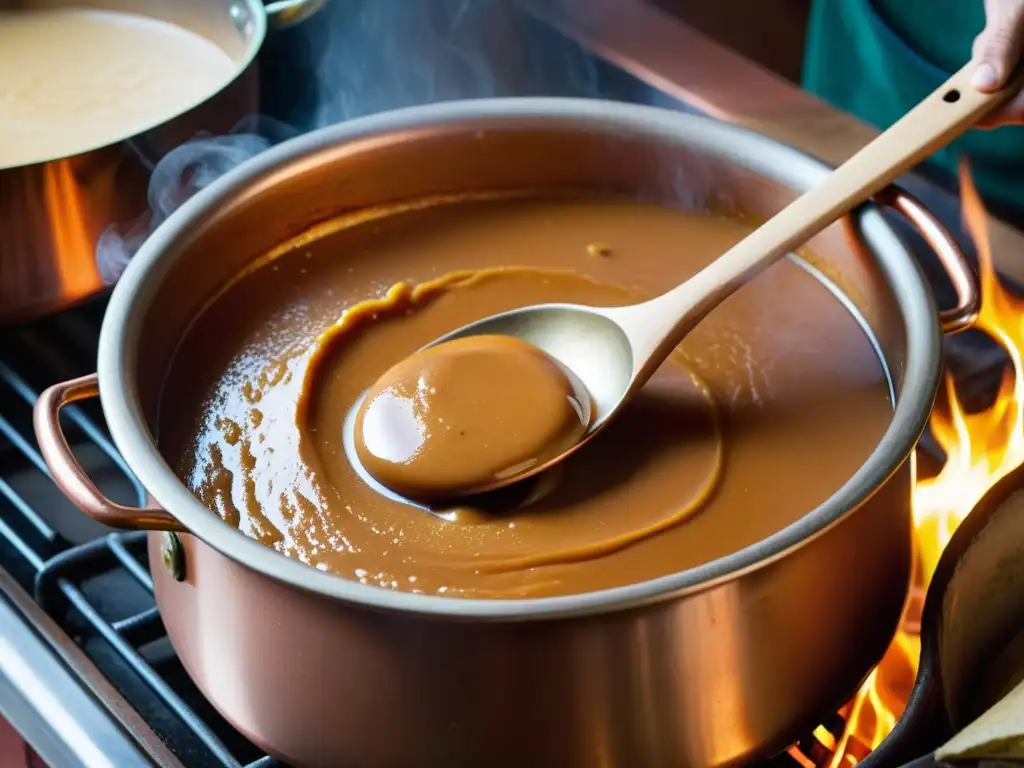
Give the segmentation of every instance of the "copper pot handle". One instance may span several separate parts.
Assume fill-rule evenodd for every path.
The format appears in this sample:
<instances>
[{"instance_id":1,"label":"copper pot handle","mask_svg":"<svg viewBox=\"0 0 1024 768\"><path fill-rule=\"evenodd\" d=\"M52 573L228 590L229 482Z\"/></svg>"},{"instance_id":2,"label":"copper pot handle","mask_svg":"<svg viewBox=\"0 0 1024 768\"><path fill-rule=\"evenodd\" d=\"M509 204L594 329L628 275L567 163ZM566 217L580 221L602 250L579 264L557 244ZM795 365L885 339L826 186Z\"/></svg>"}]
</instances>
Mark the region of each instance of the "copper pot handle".
<instances>
[{"instance_id":1,"label":"copper pot handle","mask_svg":"<svg viewBox=\"0 0 1024 768\"><path fill-rule=\"evenodd\" d=\"M910 221L939 259L952 283L957 296L957 306L939 311L939 317L943 333L954 334L970 328L976 321L981 304L981 293L977 273L950 233L916 197L900 187L893 185L876 194L876 200L899 212Z\"/></svg>"},{"instance_id":2,"label":"copper pot handle","mask_svg":"<svg viewBox=\"0 0 1024 768\"><path fill-rule=\"evenodd\" d=\"M95 520L115 528L143 530L184 531L183 526L164 509L154 506L139 508L123 506L109 499L95 486L74 456L63 433L59 419L59 411L64 405L99 395L97 374L92 374L51 386L40 395L33 409L34 429L40 450L56 485L72 503Z\"/></svg>"}]
</instances>

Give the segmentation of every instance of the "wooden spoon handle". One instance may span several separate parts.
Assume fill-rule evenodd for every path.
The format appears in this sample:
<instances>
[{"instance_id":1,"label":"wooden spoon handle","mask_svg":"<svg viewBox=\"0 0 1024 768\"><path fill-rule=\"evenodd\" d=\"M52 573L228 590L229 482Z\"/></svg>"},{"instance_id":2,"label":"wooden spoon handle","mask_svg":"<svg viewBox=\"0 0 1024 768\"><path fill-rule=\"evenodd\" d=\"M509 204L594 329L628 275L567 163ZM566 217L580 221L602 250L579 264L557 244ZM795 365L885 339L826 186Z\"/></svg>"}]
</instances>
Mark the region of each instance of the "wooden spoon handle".
<instances>
[{"instance_id":1,"label":"wooden spoon handle","mask_svg":"<svg viewBox=\"0 0 1024 768\"><path fill-rule=\"evenodd\" d=\"M824 179L687 282L647 304L648 317L652 322L644 335L652 343L649 349L666 345L674 336L679 338L733 292L779 258L802 244L968 128L979 118L1014 94L1020 81L1019 75L1003 89L990 95L980 92L969 83L975 66L969 63L899 120Z\"/></svg>"}]
</instances>

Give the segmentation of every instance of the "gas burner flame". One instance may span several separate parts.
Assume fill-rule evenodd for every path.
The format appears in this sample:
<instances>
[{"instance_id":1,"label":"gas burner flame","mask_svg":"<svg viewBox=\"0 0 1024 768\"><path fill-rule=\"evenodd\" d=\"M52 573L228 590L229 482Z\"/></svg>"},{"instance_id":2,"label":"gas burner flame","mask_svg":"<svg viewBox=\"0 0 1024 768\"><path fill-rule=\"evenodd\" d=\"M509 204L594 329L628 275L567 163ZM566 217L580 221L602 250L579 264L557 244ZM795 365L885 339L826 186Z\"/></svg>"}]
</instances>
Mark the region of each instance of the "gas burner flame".
<instances>
[{"instance_id":1,"label":"gas burner flame","mask_svg":"<svg viewBox=\"0 0 1024 768\"><path fill-rule=\"evenodd\" d=\"M828 764L832 768L847 768L858 763L889 734L904 708L917 671L920 649L920 613L927 588L940 556L955 530L991 487L1024 462L1024 302L1002 287L993 264L986 211L972 179L966 161L959 167L964 223L977 248L982 302L975 328L990 336L1005 350L1010 360L993 403L978 412L968 412L951 376L947 375L939 403L930 418L930 431L947 456L939 475L916 481L913 496L917 564L910 601L896 636L884 658L842 713L848 723Z\"/></svg>"}]
</instances>

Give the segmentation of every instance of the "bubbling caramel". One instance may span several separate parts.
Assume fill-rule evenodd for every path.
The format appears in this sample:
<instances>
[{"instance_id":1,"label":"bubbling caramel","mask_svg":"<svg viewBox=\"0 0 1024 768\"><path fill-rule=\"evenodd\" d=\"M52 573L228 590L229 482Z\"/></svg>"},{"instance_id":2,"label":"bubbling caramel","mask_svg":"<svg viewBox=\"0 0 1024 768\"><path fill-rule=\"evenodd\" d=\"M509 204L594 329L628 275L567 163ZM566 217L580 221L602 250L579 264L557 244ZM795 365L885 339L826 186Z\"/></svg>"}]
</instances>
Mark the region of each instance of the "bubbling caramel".
<instances>
[{"instance_id":1,"label":"bubbling caramel","mask_svg":"<svg viewBox=\"0 0 1024 768\"><path fill-rule=\"evenodd\" d=\"M522 339L496 335L479 335L455 339L421 350L390 368L371 388L359 409L355 429L355 448L361 463L374 478L394 491L416 499L451 498L484 488L489 484L542 465L564 453L580 440L590 421L589 398L552 357Z\"/></svg>"},{"instance_id":2,"label":"bubbling caramel","mask_svg":"<svg viewBox=\"0 0 1024 768\"><path fill-rule=\"evenodd\" d=\"M287 556L346 578L384 588L464 598L542 597L605 589L677 572L735 552L802 518L840 488L879 444L892 415L888 378L858 320L816 278L792 261L779 262L733 296L698 326L600 436L536 479L449 506L410 501L367 475L348 439L363 397L386 371L452 330L493 314L533 304L563 302L608 307L636 303L685 280L748 233L749 227L725 218L623 200L551 198L457 202L367 219L339 220L321 237L306 237L237 280L211 303L184 337L164 386L159 423L161 450L193 493L224 521ZM587 251L592 243L606 244L600 255Z\"/></svg>"}]
</instances>

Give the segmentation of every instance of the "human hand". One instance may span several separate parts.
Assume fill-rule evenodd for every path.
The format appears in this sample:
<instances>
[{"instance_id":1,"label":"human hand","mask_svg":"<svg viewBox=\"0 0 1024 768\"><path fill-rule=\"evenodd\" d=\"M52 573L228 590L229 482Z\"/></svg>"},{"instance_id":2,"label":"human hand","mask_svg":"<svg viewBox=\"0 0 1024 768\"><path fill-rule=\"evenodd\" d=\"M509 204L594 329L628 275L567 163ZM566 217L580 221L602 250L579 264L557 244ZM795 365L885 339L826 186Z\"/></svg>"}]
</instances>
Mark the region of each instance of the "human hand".
<instances>
[{"instance_id":1,"label":"human hand","mask_svg":"<svg viewBox=\"0 0 1024 768\"><path fill-rule=\"evenodd\" d=\"M1019 63L1024 42L1024 0L984 0L986 20L985 28L974 41L972 59L977 65L972 78L972 85L982 92L994 92L1003 86ZM1024 91L998 109L986 116L978 123L978 127L988 129L1010 124L1024 124Z\"/></svg>"}]
</instances>

